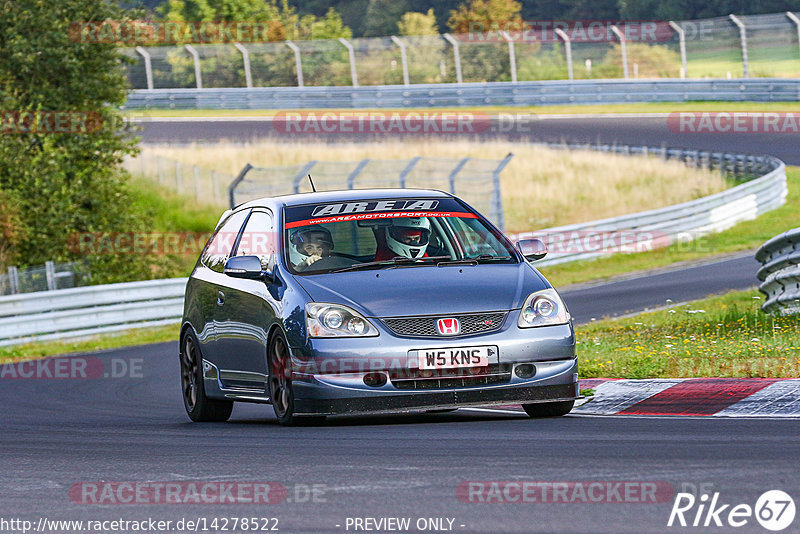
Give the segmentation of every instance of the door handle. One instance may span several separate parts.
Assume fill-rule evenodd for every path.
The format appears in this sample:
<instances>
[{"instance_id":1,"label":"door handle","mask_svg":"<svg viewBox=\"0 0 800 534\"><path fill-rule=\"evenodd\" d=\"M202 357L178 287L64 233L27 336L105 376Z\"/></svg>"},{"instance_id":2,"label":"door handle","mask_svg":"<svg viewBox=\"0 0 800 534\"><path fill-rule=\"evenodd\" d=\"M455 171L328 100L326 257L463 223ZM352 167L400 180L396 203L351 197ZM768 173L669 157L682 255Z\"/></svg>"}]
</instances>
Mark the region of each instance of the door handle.
<instances>
[{"instance_id":1,"label":"door handle","mask_svg":"<svg viewBox=\"0 0 800 534\"><path fill-rule=\"evenodd\" d=\"M225 299L225 295L222 291L218 291L217 305L220 306L224 305Z\"/></svg>"}]
</instances>

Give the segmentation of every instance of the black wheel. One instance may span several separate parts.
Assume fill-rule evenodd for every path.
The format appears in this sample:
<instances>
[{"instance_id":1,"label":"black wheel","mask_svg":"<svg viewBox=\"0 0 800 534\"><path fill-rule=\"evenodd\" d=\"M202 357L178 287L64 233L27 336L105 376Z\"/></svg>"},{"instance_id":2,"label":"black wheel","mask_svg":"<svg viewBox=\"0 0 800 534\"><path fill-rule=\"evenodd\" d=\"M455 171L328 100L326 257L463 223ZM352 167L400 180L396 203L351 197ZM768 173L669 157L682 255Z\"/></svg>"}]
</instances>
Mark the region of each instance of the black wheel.
<instances>
[{"instance_id":1,"label":"black wheel","mask_svg":"<svg viewBox=\"0 0 800 534\"><path fill-rule=\"evenodd\" d=\"M533 418L556 417L568 414L574 406L574 401L559 401L557 402L538 403L528 404L522 404L523 408L528 415Z\"/></svg>"},{"instance_id":2,"label":"black wheel","mask_svg":"<svg viewBox=\"0 0 800 534\"><path fill-rule=\"evenodd\" d=\"M234 402L208 398L205 394L202 373L202 360L196 339L193 332L189 331L184 336L181 346L181 352L180 356L182 395L186 411L191 420L195 422L223 422L229 420L233 407Z\"/></svg>"},{"instance_id":3,"label":"black wheel","mask_svg":"<svg viewBox=\"0 0 800 534\"><path fill-rule=\"evenodd\" d=\"M273 337L270 343L268 355L269 371L268 385L269 397L280 425L292 426L314 424L324 421L325 416L299 416L294 413L294 396L291 377L292 373L291 362L288 346L283 333L279 331Z\"/></svg>"}]
</instances>

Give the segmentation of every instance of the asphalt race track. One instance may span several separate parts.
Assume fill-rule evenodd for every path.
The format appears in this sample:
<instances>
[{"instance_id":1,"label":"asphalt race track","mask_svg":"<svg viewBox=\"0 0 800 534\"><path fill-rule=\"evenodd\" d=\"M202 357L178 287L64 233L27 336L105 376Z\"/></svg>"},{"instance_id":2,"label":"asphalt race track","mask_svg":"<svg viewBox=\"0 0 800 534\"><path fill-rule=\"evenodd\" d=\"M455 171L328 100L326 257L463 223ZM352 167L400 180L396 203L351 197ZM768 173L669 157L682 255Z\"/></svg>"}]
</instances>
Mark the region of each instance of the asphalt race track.
<instances>
[{"instance_id":1,"label":"asphalt race track","mask_svg":"<svg viewBox=\"0 0 800 534\"><path fill-rule=\"evenodd\" d=\"M277 425L270 406L238 404L228 424L193 424L183 413L176 342L88 354L102 362L107 377L94 379L0 379L0 459L1 517L64 519L188 520L239 517L278 518L279 532L346 532L347 518L408 517L413 527L418 518L449 518L454 532L665 532L676 491L719 493L719 503L754 505L761 493L778 488L797 498L799 494L800 420L651 417L568 417L536 421L502 409L382 417L332 418L320 427L284 428ZM668 269L611 283L568 288L562 293L578 323L660 306L727 290L754 287L757 267L751 252L704 264ZM725 136L670 139L661 119L544 120L537 139L634 143L772 153L790 163L799 163L796 136ZM82 504L73 489L100 482L276 482L287 489L286 501L273 504L118 504ZM633 481L669 484L669 496L657 503L479 503L457 492L469 481ZM258 122L163 122L145 122L142 133L146 142L177 142L251 139L270 126ZM765 531L752 518L739 532ZM677 531L727 531L731 528L672 528ZM316 484L316 498L308 495ZM686 517L692 521L696 507Z\"/></svg>"},{"instance_id":2,"label":"asphalt race track","mask_svg":"<svg viewBox=\"0 0 800 534\"><path fill-rule=\"evenodd\" d=\"M445 517L454 519L454 532L665 532L673 497L656 504L628 503L484 503L459 500L456 489L466 481L616 481L667 482L673 490L700 488L720 493L720 502L753 504L764 491L779 488L794 496L800 494L797 459L800 454L800 420L570 416L548 420L533 420L513 414L462 410L453 413L379 417L335 418L322 427L286 428L277 425L270 406L238 405L229 424L191 424L184 414L180 396L177 342L105 352L101 356L109 369L111 360L142 367L132 377L89 380L2 380L0 398L3 409L0 448L3 517L66 519L172 519L206 517L278 517L281 532L344 532L346 517ZM79 504L72 502L68 491L74 484L107 482L274 481L287 488L287 502L263 505ZM317 502L306 502L307 487L318 486ZM757 531L753 520L740 531Z\"/></svg>"}]
</instances>

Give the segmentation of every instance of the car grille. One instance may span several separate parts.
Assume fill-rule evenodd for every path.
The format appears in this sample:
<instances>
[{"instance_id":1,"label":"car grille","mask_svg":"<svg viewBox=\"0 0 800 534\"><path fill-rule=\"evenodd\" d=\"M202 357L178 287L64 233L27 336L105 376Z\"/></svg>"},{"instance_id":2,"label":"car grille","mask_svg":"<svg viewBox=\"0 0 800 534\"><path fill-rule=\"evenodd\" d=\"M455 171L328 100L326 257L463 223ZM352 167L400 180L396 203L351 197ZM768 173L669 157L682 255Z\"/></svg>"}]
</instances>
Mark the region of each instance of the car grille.
<instances>
[{"instance_id":1,"label":"car grille","mask_svg":"<svg viewBox=\"0 0 800 534\"><path fill-rule=\"evenodd\" d=\"M481 368L462 368L435 370L422 370L412 369L389 372L389 379L394 387L401 390L421 390L457 388L507 383L511 380L512 364L491 364L487 367Z\"/></svg>"},{"instance_id":2,"label":"car grille","mask_svg":"<svg viewBox=\"0 0 800 534\"><path fill-rule=\"evenodd\" d=\"M492 312L488 313L473 314L414 317L384 318L383 322L395 335L411 337L455 337L490 332L501 329L508 312ZM443 336L437 333L436 324L438 319L454 317L458 319L461 325L461 333L457 336Z\"/></svg>"}]
</instances>

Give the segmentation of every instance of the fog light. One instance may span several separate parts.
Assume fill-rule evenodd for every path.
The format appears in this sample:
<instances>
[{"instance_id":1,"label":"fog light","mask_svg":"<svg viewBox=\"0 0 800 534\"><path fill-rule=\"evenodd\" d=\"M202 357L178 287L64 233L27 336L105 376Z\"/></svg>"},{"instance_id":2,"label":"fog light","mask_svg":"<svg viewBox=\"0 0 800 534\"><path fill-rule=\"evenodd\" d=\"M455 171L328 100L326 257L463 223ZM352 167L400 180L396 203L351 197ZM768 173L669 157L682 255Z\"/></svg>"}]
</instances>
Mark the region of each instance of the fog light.
<instances>
[{"instance_id":1,"label":"fog light","mask_svg":"<svg viewBox=\"0 0 800 534\"><path fill-rule=\"evenodd\" d=\"M531 364L522 364L515 367L515 373L517 377L525 379L533 377L536 373L536 369L535 365Z\"/></svg>"},{"instance_id":2,"label":"fog light","mask_svg":"<svg viewBox=\"0 0 800 534\"><path fill-rule=\"evenodd\" d=\"M380 387L386 384L387 380L386 376L382 373L368 373L364 375L363 382L364 380L365 385L372 387Z\"/></svg>"}]
</instances>

